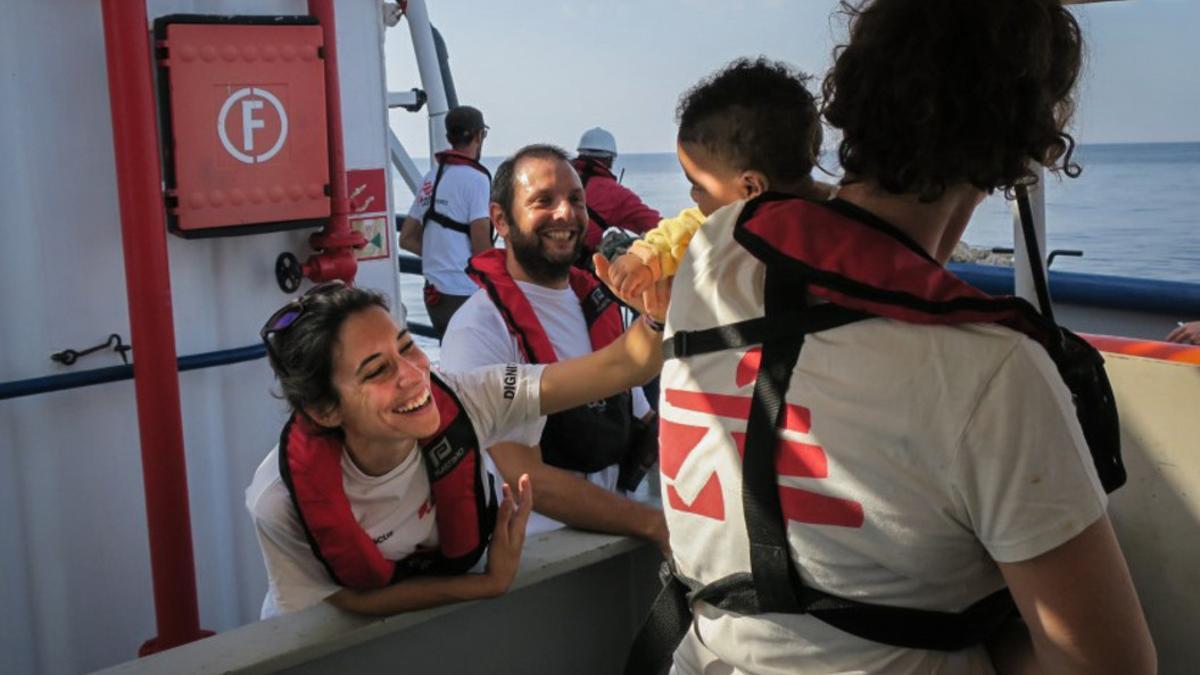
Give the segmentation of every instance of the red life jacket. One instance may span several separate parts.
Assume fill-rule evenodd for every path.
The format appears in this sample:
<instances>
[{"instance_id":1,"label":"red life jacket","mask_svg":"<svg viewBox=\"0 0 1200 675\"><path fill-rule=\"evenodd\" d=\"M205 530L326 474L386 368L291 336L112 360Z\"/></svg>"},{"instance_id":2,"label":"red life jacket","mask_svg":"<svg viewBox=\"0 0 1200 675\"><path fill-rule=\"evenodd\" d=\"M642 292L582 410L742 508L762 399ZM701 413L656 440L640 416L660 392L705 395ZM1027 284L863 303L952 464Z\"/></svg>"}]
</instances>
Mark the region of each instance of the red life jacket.
<instances>
[{"instance_id":1,"label":"red life jacket","mask_svg":"<svg viewBox=\"0 0 1200 675\"><path fill-rule=\"evenodd\" d=\"M811 293L838 305L912 323L953 325L974 322L997 323L1023 333L1044 345L1058 339L1054 327L1026 302L1013 296L993 297L963 282L934 260L914 242L886 222L845 201L836 200L822 204L772 194L765 199L749 203L739 219L736 240L766 264L777 263L801 276Z\"/></svg>"},{"instance_id":2,"label":"red life jacket","mask_svg":"<svg viewBox=\"0 0 1200 675\"><path fill-rule=\"evenodd\" d=\"M432 502L435 506L440 548L435 551L419 551L399 561L385 559L374 542L356 521L344 490L341 463L343 444L338 437L324 434L302 415L294 414L282 431L279 446L280 473L298 513L314 555L323 563L337 584L360 591L379 588L416 574L447 575L465 573L480 559L488 544L495 525L496 505L490 498L491 486L484 486L481 470L481 455L474 429L455 393L435 375L431 377L431 392L441 418L438 429L431 437L419 440L419 449L430 481Z\"/></svg>"},{"instance_id":3,"label":"red life jacket","mask_svg":"<svg viewBox=\"0 0 1200 675\"><path fill-rule=\"evenodd\" d=\"M1014 297L991 297L956 278L896 227L841 199L821 204L769 193L746 203L738 216L732 239L765 265L763 316L722 326L674 333L663 345L667 358L684 358L717 351L762 345L742 450L742 494L751 570L730 574L695 589L684 578L670 578L631 654L626 673L644 672L670 655L691 622L691 603L699 601L739 614L806 613L847 632L872 641L916 649L957 650L982 642L1016 610L1006 588L980 599L959 613L879 605L835 596L803 584L791 555L779 497L779 478L775 463L779 427L785 418L787 388L804 342L804 336L875 316L922 324L998 323L1029 336L1045 348L1073 396L1079 421L1104 488L1110 492L1124 483L1116 406L1098 351L1044 317L1025 300ZM830 302L808 306L808 294ZM710 358L708 367L728 366ZM664 449L663 456L681 455Z\"/></svg>"},{"instance_id":4,"label":"red life jacket","mask_svg":"<svg viewBox=\"0 0 1200 675\"><path fill-rule=\"evenodd\" d=\"M632 429L632 397L628 391L589 404L548 416L541 442L544 462L569 470L590 473L617 463L630 448ZM503 318L510 333L516 338L520 351L529 364L546 364L558 361L555 350L528 299L507 271L505 250L494 249L472 256L466 273L483 288ZM593 350L603 348L619 337L624 329L619 307L595 277L572 266L569 270L569 284L579 301L586 321Z\"/></svg>"},{"instance_id":5,"label":"red life jacket","mask_svg":"<svg viewBox=\"0 0 1200 675\"><path fill-rule=\"evenodd\" d=\"M952 325L975 322L997 323L1024 334L1045 348L1074 397L1076 410L1103 487L1110 493L1126 481L1121 461L1116 407L1099 352L1075 334L1053 323L1025 300L1014 296L990 296L957 278L891 224L842 199L819 204L774 193L749 202L739 216L734 239L768 266L774 266L813 294L840 307L912 323Z\"/></svg>"},{"instance_id":6,"label":"red life jacket","mask_svg":"<svg viewBox=\"0 0 1200 675\"><path fill-rule=\"evenodd\" d=\"M435 158L438 164L438 169L433 182L429 205L422 219L423 226L427 226L428 222L432 221L446 228L465 234L469 237L470 231L469 223L457 221L437 211L436 206L436 195L446 167L453 165L468 166L481 172L487 177L490 185L491 175L487 168L475 160L451 150L436 153Z\"/></svg>"},{"instance_id":7,"label":"red life jacket","mask_svg":"<svg viewBox=\"0 0 1200 675\"><path fill-rule=\"evenodd\" d=\"M734 239L762 262L793 276L811 293L841 307L912 323L951 324L979 322L997 323L1030 337L1046 350L1074 397L1076 412L1104 490L1111 492L1125 483L1116 408L1100 352L1076 335L1047 318L1025 300L1011 295L992 296L958 278L887 221L840 199L820 204L782 195L766 195L748 203L739 216Z\"/></svg>"}]
</instances>

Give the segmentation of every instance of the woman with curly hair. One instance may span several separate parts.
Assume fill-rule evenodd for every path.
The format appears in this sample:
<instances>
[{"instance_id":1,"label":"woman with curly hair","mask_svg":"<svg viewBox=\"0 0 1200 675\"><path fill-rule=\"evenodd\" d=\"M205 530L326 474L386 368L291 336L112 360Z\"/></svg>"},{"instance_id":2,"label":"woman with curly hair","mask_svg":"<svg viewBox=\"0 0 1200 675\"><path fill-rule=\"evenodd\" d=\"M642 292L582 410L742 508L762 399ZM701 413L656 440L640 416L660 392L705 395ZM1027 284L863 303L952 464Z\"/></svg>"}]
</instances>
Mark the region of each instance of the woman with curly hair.
<instances>
[{"instance_id":1,"label":"woman with curly hair","mask_svg":"<svg viewBox=\"0 0 1200 675\"><path fill-rule=\"evenodd\" d=\"M1021 299L990 297L966 285L942 268L984 196L1035 181L1034 165L1076 176L1067 132L1084 48L1079 26L1059 0L868 0L843 4L850 32L824 82L824 117L842 134L838 154L845 173L837 198L823 204L770 193L717 210L695 235L677 273L667 319L667 362L662 373L662 475L677 587L690 592L674 616L694 614L674 660L676 673L1145 673L1155 671L1155 651L1124 559L1105 511L1110 477L1095 459L1059 367L1059 333Z\"/></svg>"}]
</instances>

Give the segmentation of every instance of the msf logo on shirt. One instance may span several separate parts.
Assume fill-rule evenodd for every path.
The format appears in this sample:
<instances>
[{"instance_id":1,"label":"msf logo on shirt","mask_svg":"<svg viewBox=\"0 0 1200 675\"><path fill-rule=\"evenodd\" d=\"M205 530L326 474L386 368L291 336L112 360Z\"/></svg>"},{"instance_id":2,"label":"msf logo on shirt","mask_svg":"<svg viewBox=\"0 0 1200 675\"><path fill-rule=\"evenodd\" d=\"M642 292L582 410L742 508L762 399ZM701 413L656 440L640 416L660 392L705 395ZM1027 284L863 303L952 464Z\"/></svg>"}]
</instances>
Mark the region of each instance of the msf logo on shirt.
<instances>
[{"instance_id":1,"label":"msf logo on shirt","mask_svg":"<svg viewBox=\"0 0 1200 675\"><path fill-rule=\"evenodd\" d=\"M428 207L433 190L433 182L430 180L423 183L420 189L420 192L418 196L419 202L422 207Z\"/></svg>"},{"instance_id":2,"label":"msf logo on shirt","mask_svg":"<svg viewBox=\"0 0 1200 675\"><path fill-rule=\"evenodd\" d=\"M676 487L675 479L706 435L727 433L717 424L697 426L673 422L661 417L660 435L661 439L660 462L662 474L667 480L667 502L673 510L721 521L725 520L724 495L719 475L711 470L692 500L685 500ZM830 496L780 483L778 488L783 518L799 523L860 528L863 522L863 509L859 502ZM749 416L752 397L668 389L664 393L664 400L675 408L720 418L735 419L745 423ZM778 477L824 479L828 477L828 464L824 449L819 445L780 437L776 451L775 465ZM782 430L807 435L811 428L811 412L803 406L787 404L783 415ZM738 364L735 379L738 389L750 387L756 378L762 351L756 349L748 352ZM740 455L744 460L746 432L728 432Z\"/></svg>"}]
</instances>

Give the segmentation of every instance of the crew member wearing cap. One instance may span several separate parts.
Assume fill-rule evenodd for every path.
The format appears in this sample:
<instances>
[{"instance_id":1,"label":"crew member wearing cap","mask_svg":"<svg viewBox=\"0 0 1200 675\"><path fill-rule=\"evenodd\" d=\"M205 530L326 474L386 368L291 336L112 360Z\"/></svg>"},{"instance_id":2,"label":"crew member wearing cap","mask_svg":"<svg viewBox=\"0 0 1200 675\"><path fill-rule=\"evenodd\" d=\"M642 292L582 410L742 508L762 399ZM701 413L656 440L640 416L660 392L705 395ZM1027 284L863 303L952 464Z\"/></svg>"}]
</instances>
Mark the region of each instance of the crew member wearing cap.
<instances>
[{"instance_id":1,"label":"crew member wearing cap","mask_svg":"<svg viewBox=\"0 0 1200 675\"><path fill-rule=\"evenodd\" d=\"M598 127L584 131L577 148L578 156L571 162L585 186L589 220L580 261L589 261L599 244L605 230L611 227L618 227L638 233L642 233L656 226L661 219L660 213L647 205L633 192L619 183L611 170L617 154L615 138L608 130Z\"/></svg>"},{"instance_id":2,"label":"crew member wearing cap","mask_svg":"<svg viewBox=\"0 0 1200 675\"><path fill-rule=\"evenodd\" d=\"M435 154L436 165L426 174L410 209L400 228L400 247L421 257L425 279L424 306L440 339L451 317L477 288L464 271L471 256L491 248L492 244L489 210L491 175L479 160L488 128L480 111L470 105L452 108L445 117L446 138L452 149Z\"/></svg>"}]
</instances>

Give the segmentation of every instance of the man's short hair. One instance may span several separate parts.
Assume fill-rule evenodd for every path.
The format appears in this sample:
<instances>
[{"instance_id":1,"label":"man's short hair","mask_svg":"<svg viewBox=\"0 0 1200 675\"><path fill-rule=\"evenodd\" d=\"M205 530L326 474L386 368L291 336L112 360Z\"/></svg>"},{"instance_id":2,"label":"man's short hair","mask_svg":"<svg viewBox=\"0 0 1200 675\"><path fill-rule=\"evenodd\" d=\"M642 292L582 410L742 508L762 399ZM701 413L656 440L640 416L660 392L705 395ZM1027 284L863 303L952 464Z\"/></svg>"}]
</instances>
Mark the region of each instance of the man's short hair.
<instances>
[{"instance_id":1,"label":"man's short hair","mask_svg":"<svg viewBox=\"0 0 1200 675\"><path fill-rule=\"evenodd\" d=\"M444 118L446 131L446 137L451 146L456 148L470 143L476 133L487 128L481 111L471 106L456 106L448 112Z\"/></svg>"},{"instance_id":2,"label":"man's short hair","mask_svg":"<svg viewBox=\"0 0 1200 675\"><path fill-rule=\"evenodd\" d=\"M698 144L720 162L737 171L753 170L763 173L771 184L790 183L809 177L820 151L822 132L814 96L806 88L809 77L780 62L760 57L754 60L738 59L697 84L682 95L676 111L679 141Z\"/></svg>"},{"instance_id":3,"label":"man's short hair","mask_svg":"<svg viewBox=\"0 0 1200 675\"><path fill-rule=\"evenodd\" d=\"M530 144L519 149L511 156L505 159L496 170L492 182L491 201L500 205L506 217L512 222L512 207L515 191L515 169L521 160L528 158L569 161L569 155L561 148L551 144Z\"/></svg>"},{"instance_id":4,"label":"man's short hair","mask_svg":"<svg viewBox=\"0 0 1200 675\"><path fill-rule=\"evenodd\" d=\"M849 21L849 43L837 48L835 63L823 82L824 118L843 133L837 156L848 176L872 179L890 193L915 193L928 202L936 199L950 186L964 181L986 191L1033 180L1030 161L1077 176L1079 168L1069 160L1075 142L1064 130L1074 111L1073 91L1082 64L1082 39L1077 22L1058 0L863 0L841 3Z\"/></svg>"}]
</instances>

